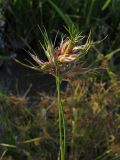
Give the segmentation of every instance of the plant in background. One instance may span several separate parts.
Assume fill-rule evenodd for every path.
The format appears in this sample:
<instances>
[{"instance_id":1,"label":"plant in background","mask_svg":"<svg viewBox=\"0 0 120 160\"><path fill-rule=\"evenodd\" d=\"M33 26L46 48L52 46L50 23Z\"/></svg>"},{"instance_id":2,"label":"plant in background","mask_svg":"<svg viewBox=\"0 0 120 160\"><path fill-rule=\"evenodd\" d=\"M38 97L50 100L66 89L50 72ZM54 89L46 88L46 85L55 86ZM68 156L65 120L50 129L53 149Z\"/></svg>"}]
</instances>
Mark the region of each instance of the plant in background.
<instances>
[{"instance_id":1,"label":"plant in background","mask_svg":"<svg viewBox=\"0 0 120 160\"><path fill-rule=\"evenodd\" d=\"M32 58L37 64L37 66L33 64L30 62L31 65L23 64L17 60L17 62L18 62L25 66L35 70L40 71L46 74L50 74L54 76L56 79L57 94L58 102L58 108L59 122L59 126L60 146L60 159L63 160L65 159L66 141L66 130L65 119L63 109L61 102L60 85L62 80L65 79L69 79L69 75L71 75L77 73L84 70L85 69L85 71L90 69L82 68L79 64L81 58L86 55L86 54L91 47L94 43L91 40L89 35L84 45L81 44L82 40L86 37L81 36L75 26L73 26L69 28L66 30L69 32L69 36L62 37L61 44L60 42L60 46L56 47L55 46L55 41L53 44L52 42L49 38L46 31L42 32L42 34L44 38L44 46L42 43L41 45L43 49L45 54L47 57L47 61L43 61L40 59L39 59L38 55L29 53Z\"/></svg>"}]
</instances>

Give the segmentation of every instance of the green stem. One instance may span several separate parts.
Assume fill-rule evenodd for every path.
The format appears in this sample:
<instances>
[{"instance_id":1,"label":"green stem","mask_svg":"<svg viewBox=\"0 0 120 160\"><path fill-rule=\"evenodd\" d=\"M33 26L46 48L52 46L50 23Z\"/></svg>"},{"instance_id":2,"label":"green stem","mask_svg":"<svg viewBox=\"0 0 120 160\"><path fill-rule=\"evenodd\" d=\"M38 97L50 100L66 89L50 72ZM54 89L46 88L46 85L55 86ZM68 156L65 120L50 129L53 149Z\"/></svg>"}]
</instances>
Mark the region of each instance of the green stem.
<instances>
[{"instance_id":1,"label":"green stem","mask_svg":"<svg viewBox=\"0 0 120 160\"><path fill-rule=\"evenodd\" d=\"M64 142L64 155L65 157L66 149L66 128L65 121L64 112L62 106L61 107L62 120L63 130L64 140L63 144Z\"/></svg>"},{"instance_id":2,"label":"green stem","mask_svg":"<svg viewBox=\"0 0 120 160\"><path fill-rule=\"evenodd\" d=\"M65 125L65 121L64 114L61 102L60 88L60 84L61 80L60 82L60 77L58 73L57 72L56 79L57 93L58 102L58 106L59 118L59 128L60 142L60 154L61 160L65 160L65 141L66 141L65 137L66 133L64 132L66 132Z\"/></svg>"}]
</instances>

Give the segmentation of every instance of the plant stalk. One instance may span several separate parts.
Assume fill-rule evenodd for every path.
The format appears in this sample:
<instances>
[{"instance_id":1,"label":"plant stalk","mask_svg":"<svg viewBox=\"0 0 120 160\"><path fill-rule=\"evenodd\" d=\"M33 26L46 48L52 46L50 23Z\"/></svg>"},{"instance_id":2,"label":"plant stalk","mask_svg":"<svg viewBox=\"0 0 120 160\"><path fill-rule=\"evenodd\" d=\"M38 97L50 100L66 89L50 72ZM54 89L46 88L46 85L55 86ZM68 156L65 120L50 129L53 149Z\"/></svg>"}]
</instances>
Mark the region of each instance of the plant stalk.
<instances>
[{"instance_id":1,"label":"plant stalk","mask_svg":"<svg viewBox=\"0 0 120 160\"><path fill-rule=\"evenodd\" d=\"M61 82L59 73L57 73L56 76L56 83L57 91L58 105L59 120L59 129L60 143L60 160L65 160L65 153L66 143L66 139L65 136L66 138L66 133L65 122L64 113L61 102L60 88L60 84Z\"/></svg>"}]
</instances>

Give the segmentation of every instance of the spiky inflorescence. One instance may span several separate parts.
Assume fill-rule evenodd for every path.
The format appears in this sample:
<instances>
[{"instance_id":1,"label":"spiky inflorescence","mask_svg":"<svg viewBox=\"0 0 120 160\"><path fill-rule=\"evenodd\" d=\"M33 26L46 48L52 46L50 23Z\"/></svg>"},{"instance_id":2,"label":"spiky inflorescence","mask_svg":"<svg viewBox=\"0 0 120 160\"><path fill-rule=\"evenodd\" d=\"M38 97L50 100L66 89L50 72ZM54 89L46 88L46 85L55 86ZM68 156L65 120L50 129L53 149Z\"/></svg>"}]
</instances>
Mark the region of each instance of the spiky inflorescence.
<instances>
[{"instance_id":1,"label":"spiky inflorescence","mask_svg":"<svg viewBox=\"0 0 120 160\"><path fill-rule=\"evenodd\" d=\"M41 44L42 47L47 57L48 61L46 62L41 61L37 55L30 54L33 60L38 64L37 69L45 73L51 74L55 76L57 71L59 71L60 75L64 77L65 74L71 71L73 71L77 72L77 69L78 68L77 64L78 64L80 57L81 57L87 53L90 48L93 44L93 43L90 39L90 34L88 37L85 44L83 45L81 45L81 41L84 37L79 34L73 30L68 30L70 35L70 36L65 38L64 40L63 37L60 44L56 49L54 46L51 40L49 40L46 30L43 34L43 31L42 33L44 37L44 45ZM77 68L75 67L77 66ZM79 70L78 71L79 73Z\"/></svg>"},{"instance_id":2,"label":"spiky inflorescence","mask_svg":"<svg viewBox=\"0 0 120 160\"><path fill-rule=\"evenodd\" d=\"M61 38L61 41L59 46L57 47L55 47L51 40L49 38L47 34L46 30L43 32L41 32L44 38L44 46L42 43L41 45L47 58L47 61L43 61L37 56L39 55L29 53L32 58L37 64L38 65L35 65L30 62L30 65L24 64L16 60L19 63L25 66L35 70L40 71L47 74L52 74L54 77L58 71L60 75L63 79L69 78L69 75L76 74L76 72L80 73L84 72L89 71L89 68L82 68L84 67L80 65L80 58L81 58L86 55L86 54L91 47L92 45L93 47L94 43L91 39L90 37L90 33L89 35L85 43L86 44L82 44L82 40L86 37L80 35L79 32L74 27L70 27L72 28L67 29L69 33L69 36L65 38Z\"/></svg>"}]
</instances>

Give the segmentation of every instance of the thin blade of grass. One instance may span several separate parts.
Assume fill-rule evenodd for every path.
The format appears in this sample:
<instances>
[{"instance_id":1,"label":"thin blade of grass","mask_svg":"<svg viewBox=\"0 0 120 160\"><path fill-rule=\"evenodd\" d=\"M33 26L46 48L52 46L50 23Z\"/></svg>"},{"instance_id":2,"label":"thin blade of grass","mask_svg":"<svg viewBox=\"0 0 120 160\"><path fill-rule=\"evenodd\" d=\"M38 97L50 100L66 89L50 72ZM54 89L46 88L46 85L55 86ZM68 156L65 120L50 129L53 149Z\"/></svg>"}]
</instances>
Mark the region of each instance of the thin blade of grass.
<instances>
[{"instance_id":1,"label":"thin blade of grass","mask_svg":"<svg viewBox=\"0 0 120 160\"><path fill-rule=\"evenodd\" d=\"M72 21L71 18L67 15L66 15L59 9L57 5L50 0L47 1L51 4L51 5L56 11L64 21L68 27L69 26L74 23Z\"/></svg>"},{"instance_id":2,"label":"thin blade of grass","mask_svg":"<svg viewBox=\"0 0 120 160\"><path fill-rule=\"evenodd\" d=\"M120 48L119 48L115 50L106 55L105 58L108 60L110 60L114 55L115 54L119 52L120 52Z\"/></svg>"},{"instance_id":3,"label":"thin blade of grass","mask_svg":"<svg viewBox=\"0 0 120 160\"><path fill-rule=\"evenodd\" d=\"M21 142L24 144L32 143L38 141L42 140L41 139L41 137L36 137L38 138L35 138L28 140Z\"/></svg>"},{"instance_id":4,"label":"thin blade of grass","mask_svg":"<svg viewBox=\"0 0 120 160\"><path fill-rule=\"evenodd\" d=\"M104 4L102 8L103 11L108 7L111 2L111 0L107 0Z\"/></svg>"},{"instance_id":5,"label":"thin blade of grass","mask_svg":"<svg viewBox=\"0 0 120 160\"><path fill-rule=\"evenodd\" d=\"M94 7L95 0L92 0L88 13L86 22L86 26L88 26L89 25L92 13L92 12L94 8L93 5Z\"/></svg>"},{"instance_id":6,"label":"thin blade of grass","mask_svg":"<svg viewBox=\"0 0 120 160\"><path fill-rule=\"evenodd\" d=\"M0 143L0 146L11 148L16 148L16 146L14 145L2 143Z\"/></svg>"},{"instance_id":7,"label":"thin blade of grass","mask_svg":"<svg viewBox=\"0 0 120 160\"><path fill-rule=\"evenodd\" d=\"M40 68L36 66L35 67L33 66L28 65L23 63L16 59L15 60L16 62L25 67L35 70L40 72Z\"/></svg>"},{"instance_id":8,"label":"thin blade of grass","mask_svg":"<svg viewBox=\"0 0 120 160\"><path fill-rule=\"evenodd\" d=\"M3 159L6 154L8 150L4 150L0 158L0 160L4 160Z\"/></svg>"}]
</instances>

